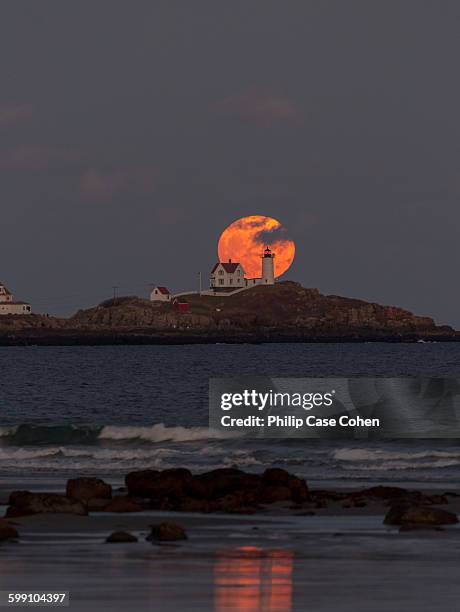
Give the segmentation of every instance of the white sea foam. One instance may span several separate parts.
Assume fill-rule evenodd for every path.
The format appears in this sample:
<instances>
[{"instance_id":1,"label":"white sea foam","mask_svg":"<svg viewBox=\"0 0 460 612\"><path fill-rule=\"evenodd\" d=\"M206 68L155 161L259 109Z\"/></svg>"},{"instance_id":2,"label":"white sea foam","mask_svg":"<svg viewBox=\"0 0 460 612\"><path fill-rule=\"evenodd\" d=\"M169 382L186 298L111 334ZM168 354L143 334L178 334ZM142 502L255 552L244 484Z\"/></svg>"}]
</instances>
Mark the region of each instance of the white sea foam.
<instances>
[{"instance_id":1,"label":"white sea foam","mask_svg":"<svg viewBox=\"0 0 460 612\"><path fill-rule=\"evenodd\" d=\"M0 427L0 438L3 437L7 437L15 434L17 430L17 427Z\"/></svg>"},{"instance_id":2,"label":"white sea foam","mask_svg":"<svg viewBox=\"0 0 460 612\"><path fill-rule=\"evenodd\" d=\"M377 449L369 449L348 448L335 450L333 454L334 459L341 461L358 462L397 460L417 461L421 459L435 458L442 459L460 459L460 450L452 452L444 451L431 450L420 452L415 452L385 451Z\"/></svg>"},{"instance_id":3,"label":"white sea foam","mask_svg":"<svg viewBox=\"0 0 460 612\"><path fill-rule=\"evenodd\" d=\"M99 461L123 461L140 460L147 461L153 459L164 459L184 455L180 451L164 448L150 449L118 449L90 448L82 449L65 447L25 448L12 448L9 447L0 449L0 462L22 460L29 460L53 457L59 457L73 459L87 458Z\"/></svg>"},{"instance_id":4,"label":"white sea foam","mask_svg":"<svg viewBox=\"0 0 460 612\"><path fill-rule=\"evenodd\" d=\"M223 438L234 437L225 432L215 431L205 427L197 427L187 428L179 426L177 427L167 427L162 423L147 427L111 426L105 426L101 431L99 435L99 439L112 440L134 440L136 439L153 442L162 442L166 441L183 442L213 438Z\"/></svg>"},{"instance_id":5,"label":"white sea foam","mask_svg":"<svg viewBox=\"0 0 460 612\"><path fill-rule=\"evenodd\" d=\"M247 455L243 456L240 455L236 456L231 456L227 457L223 460L222 467L230 467L236 465L239 467L245 467L263 465L265 464L251 455Z\"/></svg>"},{"instance_id":6,"label":"white sea foam","mask_svg":"<svg viewBox=\"0 0 460 612\"><path fill-rule=\"evenodd\" d=\"M392 470L396 471L411 470L416 470L439 469L460 466L460 459L437 459L439 460L414 463L406 461L385 461L379 464L365 465L359 466L359 471L388 471ZM356 468L350 466L343 466L347 469L351 470Z\"/></svg>"},{"instance_id":7,"label":"white sea foam","mask_svg":"<svg viewBox=\"0 0 460 612\"><path fill-rule=\"evenodd\" d=\"M193 458L197 453L164 447L136 448L105 448L97 447L75 448L51 446L38 448L17 448L8 447L0 449L0 467L9 469L14 471L27 469L40 471L49 470L56 472L72 470L77 471L95 471L126 472L131 470L148 468L159 469L164 469L181 466L185 460L188 468L195 472L206 471L218 468L232 466L248 467L262 464L250 454L244 454L239 451L229 453L223 449L216 453L215 461L207 461L205 465L200 462L194 463Z\"/></svg>"},{"instance_id":8,"label":"white sea foam","mask_svg":"<svg viewBox=\"0 0 460 612\"><path fill-rule=\"evenodd\" d=\"M61 449L56 447L48 447L46 448L34 449L14 448L0 449L0 461L11 460L17 461L18 460L26 460L38 458L44 458L58 455L61 453Z\"/></svg>"}]
</instances>

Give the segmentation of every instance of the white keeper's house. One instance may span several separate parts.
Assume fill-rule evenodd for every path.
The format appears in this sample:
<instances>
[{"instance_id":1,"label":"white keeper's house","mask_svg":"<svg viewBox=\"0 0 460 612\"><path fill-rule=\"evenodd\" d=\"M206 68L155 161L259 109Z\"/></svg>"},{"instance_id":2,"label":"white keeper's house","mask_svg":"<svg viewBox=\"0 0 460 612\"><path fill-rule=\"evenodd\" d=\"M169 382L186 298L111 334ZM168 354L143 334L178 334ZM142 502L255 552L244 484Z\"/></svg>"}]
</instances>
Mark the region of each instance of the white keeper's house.
<instances>
[{"instance_id":1,"label":"white keeper's house","mask_svg":"<svg viewBox=\"0 0 460 612\"><path fill-rule=\"evenodd\" d=\"M155 286L152 290L150 296L150 301L159 301L166 302L171 301L171 294L169 290L165 287L163 286Z\"/></svg>"},{"instance_id":2,"label":"white keeper's house","mask_svg":"<svg viewBox=\"0 0 460 612\"><path fill-rule=\"evenodd\" d=\"M7 287L0 282L0 315L27 315L32 313L32 309L30 304L25 302L19 301L14 300L14 296L7 288Z\"/></svg>"},{"instance_id":3,"label":"white keeper's house","mask_svg":"<svg viewBox=\"0 0 460 612\"><path fill-rule=\"evenodd\" d=\"M216 263L211 271L210 278L210 287L216 291L227 291L231 289L236 289L245 287L244 269L240 263L233 262L230 258L228 262L220 262Z\"/></svg>"}]
</instances>

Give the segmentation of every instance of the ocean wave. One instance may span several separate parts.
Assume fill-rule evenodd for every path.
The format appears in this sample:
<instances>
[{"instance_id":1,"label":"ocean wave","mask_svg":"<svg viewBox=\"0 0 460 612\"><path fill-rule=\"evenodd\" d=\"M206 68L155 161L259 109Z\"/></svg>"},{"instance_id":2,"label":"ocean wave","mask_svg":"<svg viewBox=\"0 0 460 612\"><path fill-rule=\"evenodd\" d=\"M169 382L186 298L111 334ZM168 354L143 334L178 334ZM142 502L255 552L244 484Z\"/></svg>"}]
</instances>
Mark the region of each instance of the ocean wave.
<instances>
[{"instance_id":1,"label":"ocean wave","mask_svg":"<svg viewBox=\"0 0 460 612\"><path fill-rule=\"evenodd\" d=\"M357 468L350 466L345 466L345 469L369 472L375 471L376 472L384 471L425 470L433 470L460 466L460 459L437 459L439 460L415 463L404 461L385 461L379 464L367 465L361 465Z\"/></svg>"},{"instance_id":2,"label":"ocean wave","mask_svg":"<svg viewBox=\"0 0 460 612\"><path fill-rule=\"evenodd\" d=\"M193 471L197 472L226 467L238 466L242 468L263 465L251 453L227 452L223 449L210 461L202 462L198 461L197 453L192 449L182 451L163 447L137 448L107 448L95 446L83 448L57 447L26 448L6 447L0 448L0 470L6 469L15 471L34 470L42 471L48 469L54 472L63 472L83 470L93 473L122 472L126 473L136 469L163 469L186 466Z\"/></svg>"},{"instance_id":3,"label":"ocean wave","mask_svg":"<svg viewBox=\"0 0 460 612\"><path fill-rule=\"evenodd\" d=\"M152 442L163 442L167 441L180 442L184 442L209 439L209 438L218 439L222 438L235 437L223 432L211 430L205 427L196 427L188 428L180 426L174 427L168 427L162 423L147 427L113 426L105 426L101 431L98 438L102 440L135 440L135 439Z\"/></svg>"},{"instance_id":4,"label":"ocean wave","mask_svg":"<svg viewBox=\"0 0 460 612\"><path fill-rule=\"evenodd\" d=\"M145 460L143 461L163 459L175 454L170 453L165 449L148 450L136 449L101 449L97 448L89 449L74 449L66 447L47 447L34 449L28 448L5 448L0 449L0 463L9 461L43 459L52 457L57 458L79 459L86 458L98 461L122 461Z\"/></svg>"},{"instance_id":5,"label":"ocean wave","mask_svg":"<svg viewBox=\"0 0 460 612\"><path fill-rule=\"evenodd\" d=\"M238 454L238 455L224 457L222 462L221 467L231 467L236 466L239 468L254 466L263 466L267 462L263 462L257 459L253 456L249 454L244 455Z\"/></svg>"},{"instance_id":6,"label":"ocean wave","mask_svg":"<svg viewBox=\"0 0 460 612\"><path fill-rule=\"evenodd\" d=\"M16 448L6 451L0 448L0 462L8 461L27 460L39 458L46 458L54 456L61 454L61 450L59 448L55 448L33 449L33 450L21 448Z\"/></svg>"},{"instance_id":7,"label":"ocean wave","mask_svg":"<svg viewBox=\"0 0 460 612\"><path fill-rule=\"evenodd\" d=\"M238 437L237 434L212 430L206 427L169 427L161 423L150 426L116 426L112 425L100 426L70 425L58 425L54 426L25 424L14 427L6 427L0 428L0 438L3 444L20 446L35 445L57 445L61 446L82 444L89 445L97 444L102 441L127 442L139 440L146 443L175 442L190 442L209 439L221 439Z\"/></svg>"},{"instance_id":8,"label":"ocean wave","mask_svg":"<svg viewBox=\"0 0 460 612\"><path fill-rule=\"evenodd\" d=\"M6 437L14 435L17 429L17 427L0 427L0 438L2 437Z\"/></svg>"},{"instance_id":9,"label":"ocean wave","mask_svg":"<svg viewBox=\"0 0 460 612\"><path fill-rule=\"evenodd\" d=\"M384 451L379 449L367 449L348 448L344 449L338 449L333 452L333 459L345 462L394 461L398 460L417 461L424 459L460 459L460 450L452 452L447 451L431 450L416 452ZM416 463L417 467L421 464Z\"/></svg>"}]
</instances>

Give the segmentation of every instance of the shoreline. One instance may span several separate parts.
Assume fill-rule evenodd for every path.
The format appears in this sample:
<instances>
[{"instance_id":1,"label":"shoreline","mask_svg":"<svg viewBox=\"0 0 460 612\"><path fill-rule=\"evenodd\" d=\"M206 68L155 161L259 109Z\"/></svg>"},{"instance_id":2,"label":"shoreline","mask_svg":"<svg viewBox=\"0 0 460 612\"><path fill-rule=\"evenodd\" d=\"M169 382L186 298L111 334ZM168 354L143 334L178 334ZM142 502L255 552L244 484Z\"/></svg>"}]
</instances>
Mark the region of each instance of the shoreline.
<instances>
[{"instance_id":1,"label":"shoreline","mask_svg":"<svg viewBox=\"0 0 460 612\"><path fill-rule=\"evenodd\" d=\"M103 519L110 523L118 523L121 518L131 524L144 524L145 517L168 516L180 523L184 520L206 521L208 518L222 522L236 522L243 520L249 522L280 521L297 517L309 518L319 520L324 517L380 517L382 525L385 515L391 506L401 502L377 498L365 498L367 502L361 502L360 489L311 489L312 499L307 502L296 504L292 502L273 502L256 511L246 512L220 510L212 511L165 510L157 508L146 508L135 511L121 511L89 510L87 515L81 515L64 512L42 512L9 517L3 511L1 518L13 524L19 524L37 521L44 524L54 525L57 517L60 521L88 521L94 519ZM432 506L460 515L460 489L448 489L448 503L433 503ZM424 499L444 496L439 489L417 489ZM4 497L0 503L1 510L7 510L8 504ZM113 499L124 496L124 494L115 495ZM352 501L355 496L357 500L357 505ZM323 497L328 502L312 500L321 500ZM460 530L460 526L453 527Z\"/></svg>"},{"instance_id":2,"label":"shoreline","mask_svg":"<svg viewBox=\"0 0 460 612\"><path fill-rule=\"evenodd\" d=\"M0 544L6 562L0 580L1 589L18 592L37 591L69 592L71 608L79 612L123 612L128 609L148 609L153 611L228 612L232 610L268 610L290 612L314 607L316 612L331 612L338 609L356 612L386 612L389 604L385 596L390 584L393 607L411 612L454 609L460 595L457 577L457 566L460 525L444 522L401 526L384 520L390 510L388 500L378 499L364 505L344 505L343 500L335 500L312 511L305 506L292 508L292 501L272 503L266 511L253 513L194 512L152 509L135 512L91 512L86 515L66 513L42 513L7 518L7 523L18 532L18 538ZM460 492L456 491L447 504L429 506L428 513L460 512ZM175 533L174 537L151 537L167 528ZM351 587L359 576L360 598ZM425 488L420 494L426 496L439 493ZM310 501L320 492L315 489L309 489ZM432 584L438 587L434 606ZM336 488L329 491L332 496L341 493ZM368 601L382 601L382 605L370 605ZM324 587L333 583L333 590Z\"/></svg>"},{"instance_id":3,"label":"shoreline","mask_svg":"<svg viewBox=\"0 0 460 612\"><path fill-rule=\"evenodd\" d=\"M134 346L157 345L180 345L243 344L346 344L381 343L389 344L442 343L460 342L460 334L426 334L418 333L401 335L375 334L295 335L276 332L270 332L255 334L248 334L240 333L215 335L195 333L154 334L130 331L130 332L109 331L97 332L73 332L65 330L59 333L0 333L0 347L27 346Z\"/></svg>"}]
</instances>

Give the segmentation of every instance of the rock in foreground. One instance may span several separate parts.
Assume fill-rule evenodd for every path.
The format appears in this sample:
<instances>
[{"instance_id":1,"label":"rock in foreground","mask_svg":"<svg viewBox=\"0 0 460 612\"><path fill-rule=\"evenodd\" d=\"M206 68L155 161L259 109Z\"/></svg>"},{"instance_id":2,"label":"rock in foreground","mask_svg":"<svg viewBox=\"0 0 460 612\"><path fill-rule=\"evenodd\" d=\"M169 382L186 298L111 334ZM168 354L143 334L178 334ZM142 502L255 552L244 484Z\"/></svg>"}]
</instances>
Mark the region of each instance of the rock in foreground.
<instances>
[{"instance_id":1,"label":"rock in foreground","mask_svg":"<svg viewBox=\"0 0 460 612\"><path fill-rule=\"evenodd\" d=\"M106 538L106 543L131 543L138 542L138 538L128 532L122 531L116 531Z\"/></svg>"},{"instance_id":2,"label":"rock in foreground","mask_svg":"<svg viewBox=\"0 0 460 612\"><path fill-rule=\"evenodd\" d=\"M112 487L99 478L82 477L68 480L66 488L66 496L75 500L86 501L94 498L101 499L111 499L112 495Z\"/></svg>"},{"instance_id":3,"label":"rock in foreground","mask_svg":"<svg viewBox=\"0 0 460 612\"><path fill-rule=\"evenodd\" d=\"M209 512L222 511L240 513L251 513L257 510L259 506L279 502L287 502L302 503L308 499L308 489L305 481L281 469L267 469L262 475L250 474L234 468L222 468L194 476L187 469L172 469L161 472L150 470L129 473L126 478L126 483L130 497L141 496L148 499L150 508L166 510Z\"/></svg>"},{"instance_id":4,"label":"rock in foreground","mask_svg":"<svg viewBox=\"0 0 460 612\"><path fill-rule=\"evenodd\" d=\"M188 537L184 529L179 525L175 523L171 522L164 522L157 525L152 525L150 535L145 538L149 541L161 541L159 542L186 540Z\"/></svg>"},{"instance_id":5,"label":"rock in foreground","mask_svg":"<svg viewBox=\"0 0 460 612\"><path fill-rule=\"evenodd\" d=\"M391 508L387 513L384 520L384 524L401 526L406 525L415 525L419 526L424 525L440 525L455 524L459 522L457 515L447 510L424 506L397 505Z\"/></svg>"},{"instance_id":6,"label":"rock in foreground","mask_svg":"<svg viewBox=\"0 0 460 612\"><path fill-rule=\"evenodd\" d=\"M139 505L130 500L128 497L122 496L118 496L120 497L115 497L104 507L103 512L126 513L139 512L144 509Z\"/></svg>"},{"instance_id":7,"label":"rock in foreground","mask_svg":"<svg viewBox=\"0 0 460 612\"><path fill-rule=\"evenodd\" d=\"M87 515L87 508L82 502L69 498L64 495L53 493L33 493L26 491L17 491L10 494L9 505L6 514L7 517L17 517L43 513L61 513L81 515Z\"/></svg>"},{"instance_id":8,"label":"rock in foreground","mask_svg":"<svg viewBox=\"0 0 460 612\"><path fill-rule=\"evenodd\" d=\"M19 535L16 529L7 521L3 519L0 519L0 541L4 541L12 539L18 539Z\"/></svg>"}]
</instances>

